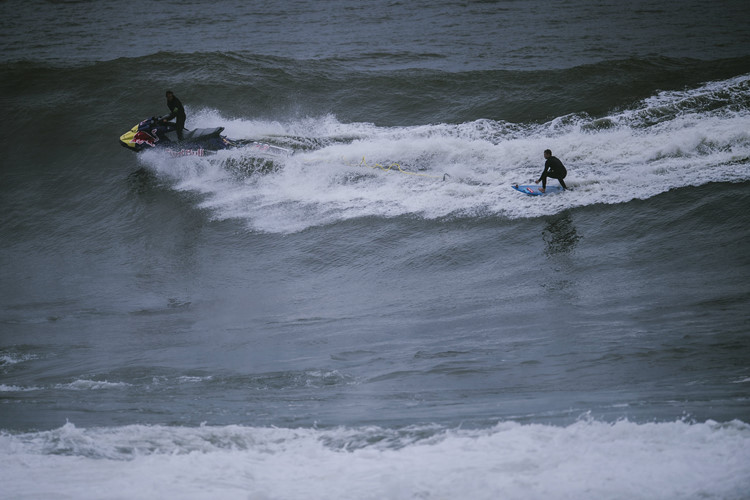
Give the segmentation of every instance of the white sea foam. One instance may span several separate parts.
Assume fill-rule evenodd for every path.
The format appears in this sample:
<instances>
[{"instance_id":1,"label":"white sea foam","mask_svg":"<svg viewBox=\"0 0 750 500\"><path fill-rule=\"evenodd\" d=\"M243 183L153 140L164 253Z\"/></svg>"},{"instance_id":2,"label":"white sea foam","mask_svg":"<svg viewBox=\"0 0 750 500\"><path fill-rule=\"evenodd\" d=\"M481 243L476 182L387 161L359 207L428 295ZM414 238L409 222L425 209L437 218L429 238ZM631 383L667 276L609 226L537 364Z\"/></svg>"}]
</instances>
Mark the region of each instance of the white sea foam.
<instances>
[{"instance_id":1,"label":"white sea foam","mask_svg":"<svg viewBox=\"0 0 750 500\"><path fill-rule=\"evenodd\" d=\"M9 353L8 352L0 354L0 367L13 365L35 359L38 357L33 354L27 354Z\"/></svg>"},{"instance_id":2,"label":"white sea foam","mask_svg":"<svg viewBox=\"0 0 750 500\"><path fill-rule=\"evenodd\" d=\"M583 116L562 116L548 123L522 125L486 120L460 124L439 124L383 128L369 123L342 123L331 116L303 119L289 123L224 120L214 111L199 112L195 119L201 126L226 125L229 137L299 142L301 146L293 156L272 158L277 169L263 174L253 173L239 179L225 167L226 160L239 160L254 153L242 149L225 151L208 158L171 158L153 153L142 157L153 169L175 181L175 188L203 194L202 208L208 208L216 219L241 219L253 230L285 233L359 217L392 217L407 215L433 219L468 216L533 217L598 203L619 203L656 196L671 189L717 182L740 182L750 180L750 111L736 104L750 93L750 75L679 92L661 93L631 108L600 119ZM525 196L509 188L512 183L527 183L539 177L544 163L542 153L547 147L567 165L570 192L541 198Z\"/></svg>"},{"instance_id":3,"label":"white sea foam","mask_svg":"<svg viewBox=\"0 0 750 500\"><path fill-rule=\"evenodd\" d=\"M0 392L27 392L32 391L39 390L39 388L33 386L27 387L12 385L0 384Z\"/></svg>"},{"instance_id":4,"label":"white sea foam","mask_svg":"<svg viewBox=\"0 0 750 500\"><path fill-rule=\"evenodd\" d=\"M694 423L678 422L636 424L624 420L611 424L584 419L566 427L505 422L486 430L439 429L432 427L392 430L379 428L299 429L259 428L236 426L195 428L150 426L80 429L69 423L53 431L18 434L0 434L0 480L7 498L45 498L112 499L117 498L248 499L403 499L426 498L463 499L507 499L744 498L750 488L750 426L739 421Z\"/></svg>"},{"instance_id":5,"label":"white sea foam","mask_svg":"<svg viewBox=\"0 0 750 500\"><path fill-rule=\"evenodd\" d=\"M79 379L69 383L63 384L57 384L52 387L56 390L73 390L77 391L117 389L130 387L133 385L125 382L118 382L100 381L83 379ZM44 390L46 387L32 386L20 386L0 384L0 392L27 392L31 391Z\"/></svg>"},{"instance_id":6,"label":"white sea foam","mask_svg":"<svg viewBox=\"0 0 750 500\"><path fill-rule=\"evenodd\" d=\"M116 382L102 381L83 379L79 379L70 383L64 384L58 384L54 387L57 389L72 390L103 390L117 388L126 388L132 385L124 382Z\"/></svg>"}]
</instances>

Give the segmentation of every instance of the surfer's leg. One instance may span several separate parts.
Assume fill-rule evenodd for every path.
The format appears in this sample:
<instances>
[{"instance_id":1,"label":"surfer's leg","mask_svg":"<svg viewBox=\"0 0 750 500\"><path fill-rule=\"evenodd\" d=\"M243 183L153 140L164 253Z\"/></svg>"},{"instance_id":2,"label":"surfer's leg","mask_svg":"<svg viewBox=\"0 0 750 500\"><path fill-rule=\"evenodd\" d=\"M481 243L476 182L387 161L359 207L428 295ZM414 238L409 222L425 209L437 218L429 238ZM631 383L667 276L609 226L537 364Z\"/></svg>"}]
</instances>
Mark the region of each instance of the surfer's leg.
<instances>
[{"instance_id":1,"label":"surfer's leg","mask_svg":"<svg viewBox=\"0 0 750 500\"><path fill-rule=\"evenodd\" d=\"M176 121L176 130L179 142L183 140L183 132L185 121L178 117Z\"/></svg>"}]
</instances>

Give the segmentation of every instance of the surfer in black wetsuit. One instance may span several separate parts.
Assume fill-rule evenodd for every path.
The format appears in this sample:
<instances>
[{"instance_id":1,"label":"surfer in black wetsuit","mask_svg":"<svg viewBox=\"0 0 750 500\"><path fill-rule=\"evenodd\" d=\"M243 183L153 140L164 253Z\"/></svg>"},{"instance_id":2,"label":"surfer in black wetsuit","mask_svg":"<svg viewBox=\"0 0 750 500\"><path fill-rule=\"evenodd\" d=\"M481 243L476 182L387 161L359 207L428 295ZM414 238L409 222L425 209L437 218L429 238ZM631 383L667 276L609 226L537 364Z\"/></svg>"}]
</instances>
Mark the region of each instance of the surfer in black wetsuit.
<instances>
[{"instance_id":1,"label":"surfer in black wetsuit","mask_svg":"<svg viewBox=\"0 0 750 500\"><path fill-rule=\"evenodd\" d=\"M542 184L541 192L545 192L546 188L546 183L547 177L558 179L559 182L563 189L568 190L563 179L567 176L567 171L564 165L559 159L552 155L551 150L548 149L544 151L544 156L546 160L544 170L541 175L541 177L534 183L538 184L541 180Z\"/></svg>"},{"instance_id":2,"label":"surfer in black wetsuit","mask_svg":"<svg viewBox=\"0 0 750 500\"><path fill-rule=\"evenodd\" d=\"M162 121L168 121L176 117L176 130L179 142L183 140L183 131L186 119L186 114L183 106L180 100L176 97L172 91L166 91L167 105L171 113Z\"/></svg>"}]
</instances>

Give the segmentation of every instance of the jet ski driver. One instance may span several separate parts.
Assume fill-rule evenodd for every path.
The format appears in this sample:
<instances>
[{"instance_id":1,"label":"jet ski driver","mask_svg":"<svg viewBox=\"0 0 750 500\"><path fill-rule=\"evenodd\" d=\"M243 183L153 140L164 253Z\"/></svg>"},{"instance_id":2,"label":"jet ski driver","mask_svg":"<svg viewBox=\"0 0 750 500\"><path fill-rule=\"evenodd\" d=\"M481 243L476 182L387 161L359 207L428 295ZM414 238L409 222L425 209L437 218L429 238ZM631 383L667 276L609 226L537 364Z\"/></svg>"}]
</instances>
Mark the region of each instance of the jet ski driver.
<instances>
[{"instance_id":1,"label":"jet ski driver","mask_svg":"<svg viewBox=\"0 0 750 500\"><path fill-rule=\"evenodd\" d=\"M167 90L166 93L167 105L171 113L161 121L166 122L176 117L176 130L179 142L183 140L183 131L186 119L186 114L183 106L181 102L174 94L171 90Z\"/></svg>"}]
</instances>

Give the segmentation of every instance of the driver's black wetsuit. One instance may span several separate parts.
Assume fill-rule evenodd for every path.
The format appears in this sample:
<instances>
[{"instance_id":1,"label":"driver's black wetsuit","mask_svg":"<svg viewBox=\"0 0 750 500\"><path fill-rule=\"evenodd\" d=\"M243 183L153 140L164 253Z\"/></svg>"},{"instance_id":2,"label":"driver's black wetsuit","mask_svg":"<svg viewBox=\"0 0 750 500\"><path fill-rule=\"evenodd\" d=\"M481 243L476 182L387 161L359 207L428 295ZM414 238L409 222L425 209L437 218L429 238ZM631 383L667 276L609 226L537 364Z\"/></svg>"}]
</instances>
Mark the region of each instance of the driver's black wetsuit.
<instances>
[{"instance_id":1,"label":"driver's black wetsuit","mask_svg":"<svg viewBox=\"0 0 750 500\"><path fill-rule=\"evenodd\" d=\"M176 117L176 129L178 140L183 141L183 131L186 119L186 114L183 106L181 102L177 97L173 95L171 103L168 99L167 103L170 113L164 120L170 120Z\"/></svg>"},{"instance_id":2,"label":"driver's black wetsuit","mask_svg":"<svg viewBox=\"0 0 750 500\"><path fill-rule=\"evenodd\" d=\"M543 189L546 189L546 183L547 177L558 179L561 186L565 189L567 189L563 179L567 176L567 171L565 167L559 159L555 156L551 156L546 160L544 170L539 180L542 182Z\"/></svg>"}]
</instances>

